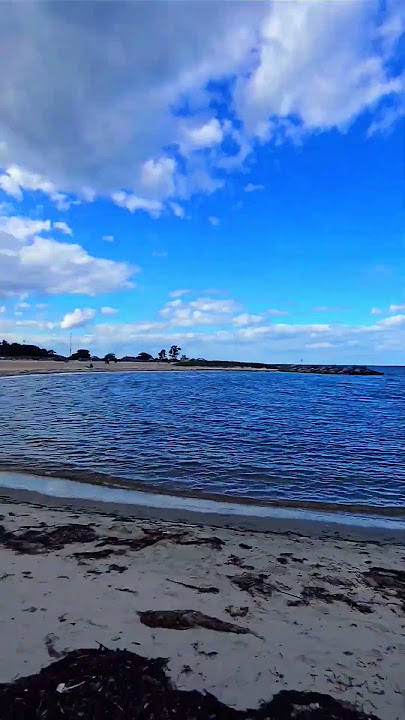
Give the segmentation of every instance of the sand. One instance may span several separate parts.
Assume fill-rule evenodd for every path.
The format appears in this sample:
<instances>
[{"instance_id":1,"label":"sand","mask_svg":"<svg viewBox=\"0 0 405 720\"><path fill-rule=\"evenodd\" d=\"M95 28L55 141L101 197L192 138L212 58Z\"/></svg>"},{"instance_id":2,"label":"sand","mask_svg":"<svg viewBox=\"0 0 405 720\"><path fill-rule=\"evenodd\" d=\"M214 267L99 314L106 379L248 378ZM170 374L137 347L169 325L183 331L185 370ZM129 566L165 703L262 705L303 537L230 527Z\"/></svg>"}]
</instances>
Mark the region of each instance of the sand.
<instances>
[{"instance_id":1,"label":"sand","mask_svg":"<svg viewBox=\"0 0 405 720\"><path fill-rule=\"evenodd\" d=\"M208 690L220 700L236 708L255 707L283 689L317 691L351 703L386 720L403 720L402 680L404 641L404 615L397 589L377 588L370 570L375 567L403 571L403 547L393 542L309 536L289 531L278 533L134 518L107 511L48 506L44 503L3 498L0 511L6 534L0 534L0 629L3 649L0 658L0 683L36 672L72 650L87 647L127 648L147 657L168 657L168 673L178 688ZM199 627L183 630L148 626L142 622L142 611L192 610L251 632L243 634ZM48 530L74 524L64 543L46 548ZM21 543L15 537L35 527L42 534L35 544L29 535ZM78 532L93 534L98 537L74 542Z\"/></svg>"},{"instance_id":2,"label":"sand","mask_svg":"<svg viewBox=\"0 0 405 720\"><path fill-rule=\"evenodd\" d=\"M149 371L176 372L180 371L195 372L202 371L206 372L213 371L227 372L236 370L256 372L276 372L278 371L264 368L249 368L243 367L221 368L199 367L187 367L174 365L170 363L150 362L120 362L107 364L101 361L83 361L73 361L65 362L49 360L10 360L0 358L0 376L11 376L56 373L93 372L132 372ZM92 364L92 369L88 366Z\"/></svg>"}]
</instances>

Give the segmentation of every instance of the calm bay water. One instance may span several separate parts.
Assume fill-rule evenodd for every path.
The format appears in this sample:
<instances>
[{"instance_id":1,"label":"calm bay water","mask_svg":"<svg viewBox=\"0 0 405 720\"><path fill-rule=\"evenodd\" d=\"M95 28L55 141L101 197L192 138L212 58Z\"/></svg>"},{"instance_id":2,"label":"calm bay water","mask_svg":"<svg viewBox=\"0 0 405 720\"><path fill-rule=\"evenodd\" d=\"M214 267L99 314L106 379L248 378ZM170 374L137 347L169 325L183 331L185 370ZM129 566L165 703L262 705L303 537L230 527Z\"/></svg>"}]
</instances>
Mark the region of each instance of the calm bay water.
<instances>
[{"instance_id":1,"label":"calm bay water","mask_svg":"<svg viewBox=\"0 0 405 720\"><path fill-rule=\"evenodd\" d=\"M386 368L384 377L355 377L243 372L216 372L128 373L30 376L0 379L0 464L37 472L82 474L89 480L93 472L167 490L227 494L239 498L270 500L356 504L375 506L400 506L404 501L405 457L405 368Z\"/></svg>"}]
</instances>

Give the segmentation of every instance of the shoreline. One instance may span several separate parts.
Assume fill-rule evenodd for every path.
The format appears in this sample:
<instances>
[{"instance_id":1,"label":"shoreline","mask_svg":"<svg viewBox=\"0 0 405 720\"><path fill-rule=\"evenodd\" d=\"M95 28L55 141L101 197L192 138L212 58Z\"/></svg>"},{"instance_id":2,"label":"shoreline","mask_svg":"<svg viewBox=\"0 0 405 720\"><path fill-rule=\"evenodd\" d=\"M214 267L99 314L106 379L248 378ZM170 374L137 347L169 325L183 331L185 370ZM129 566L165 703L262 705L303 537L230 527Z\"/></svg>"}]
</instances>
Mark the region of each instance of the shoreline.
<instances>
[{"instance_id":1,"label":"shoreline","mask_svg":"<svg viewBox=\"0 0 405 720\"><path fill-rule=\"evenodd\" d=\"M246 528L211 527L206 524L131 517L109 507L79 509L76 505L56 506L48 497L42 506L39 498L1 500L0 562L2 566L0 604L3 642L8 651L0 656L0 683L8 683L37 672L76 650L103 646L112 650L127 649L147 658L167 658L167 676L177 689L210 693L228 706L240 709L259 707L261 701L270 701L282 690L320 693L385 720L401 720L403 711L401 688L401 633L403 629L402 585L403 549L393 538L385 540L317 536L284 530L263 532ZM179 612L196 621L185 629L175 621Z\"/></svg>"},{"instance_id":2,"label":"shoreline","mask_svg":"<svg viewBox=\"0 0 405 720\"><path fill-rule=\"evenodd\" d=\"M75 361L63 362L48 360L0 360L0 379L27 376L84 374L110 373L145 372L233 372L281 372L277 369L236 366L228 368L222 368L198 366L198 367L175 365L170 363L148 362L121 362L105 364L99 361L93 361L93 368L86 367L92 361Z\"/></svg>"},{"instance_id":3,"label":"shoreline","mask_svg":"<svg viewBox=\"0 0 405 720\"><path fill-rule=\"evenodd\" d=\"M249 530L255 532L298 533L314 537L338 535L342 537L360 540L375 540L389 542L405 543L405 523L402 517L398 519L375 515L362 515L344 512L328 512L299 507L249 504L228 500L224 502L204 498L164 494L95 485L46 476L37 476L21 473L8 473L0 472L0 497L18 501L36 502L46 507L61 508L74 508L81 511L116 513L123 517L193 524Z\"/></svg>"}]
</instances>

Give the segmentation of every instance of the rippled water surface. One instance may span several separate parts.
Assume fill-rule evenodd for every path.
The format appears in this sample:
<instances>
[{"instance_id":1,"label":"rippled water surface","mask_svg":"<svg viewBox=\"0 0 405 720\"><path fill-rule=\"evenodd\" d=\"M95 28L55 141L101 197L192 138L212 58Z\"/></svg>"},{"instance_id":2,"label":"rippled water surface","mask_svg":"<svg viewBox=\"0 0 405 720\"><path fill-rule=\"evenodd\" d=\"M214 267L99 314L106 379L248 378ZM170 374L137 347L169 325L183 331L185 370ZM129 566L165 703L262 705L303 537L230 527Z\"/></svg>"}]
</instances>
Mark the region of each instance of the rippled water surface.
<instances>
[{"instance_id":1,"label":"rippled water surface","mask_svg":"<svg viewBox=\"0 0 405 720\"><path fill-rule=\"evenodd\" d=\"M267 500L291 500L390 506L402 505L405 474L405 374L403 369L394 369L382 377L352 377L273 373L221 372L126 373L32 376L0 379L0 463L34 471L98 473L165 489L193 492L200 491Z\"/></svg>"}]
</instances>

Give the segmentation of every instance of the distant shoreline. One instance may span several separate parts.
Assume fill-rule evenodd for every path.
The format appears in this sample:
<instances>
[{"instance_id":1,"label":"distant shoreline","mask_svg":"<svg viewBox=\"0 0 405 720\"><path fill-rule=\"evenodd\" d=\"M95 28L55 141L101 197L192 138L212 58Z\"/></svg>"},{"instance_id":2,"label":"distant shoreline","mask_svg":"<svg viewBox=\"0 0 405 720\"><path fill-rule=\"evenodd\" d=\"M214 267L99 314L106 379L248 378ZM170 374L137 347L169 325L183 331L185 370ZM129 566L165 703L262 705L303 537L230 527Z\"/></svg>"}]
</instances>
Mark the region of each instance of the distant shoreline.
<instances>
[{"instance_id":1,"label":"distant shoreline","mask_svg":"<svg viewBox=\"0 0 405 720\"><path fill-rule=\"evenodd\" d=\"M91 373L124 372L193 372L204 371L229 372L233 371L242 372L283 372L309 374L358 376L375 377L383 374L361 366L347 366L360 368L355 372L342 372L341 368L346 366L325 365L276 365L272 366L258 363L235 363L224 361L223 365L210 361L204 361L208 364L178 364L153 361L149 362L111 362L107 364L101 361L81 361L73 360L68 362L52 360L0 359L0 377L7 377L27 375L52 374L67 374L80 372Z\"/></svg>"}]
</instances>

